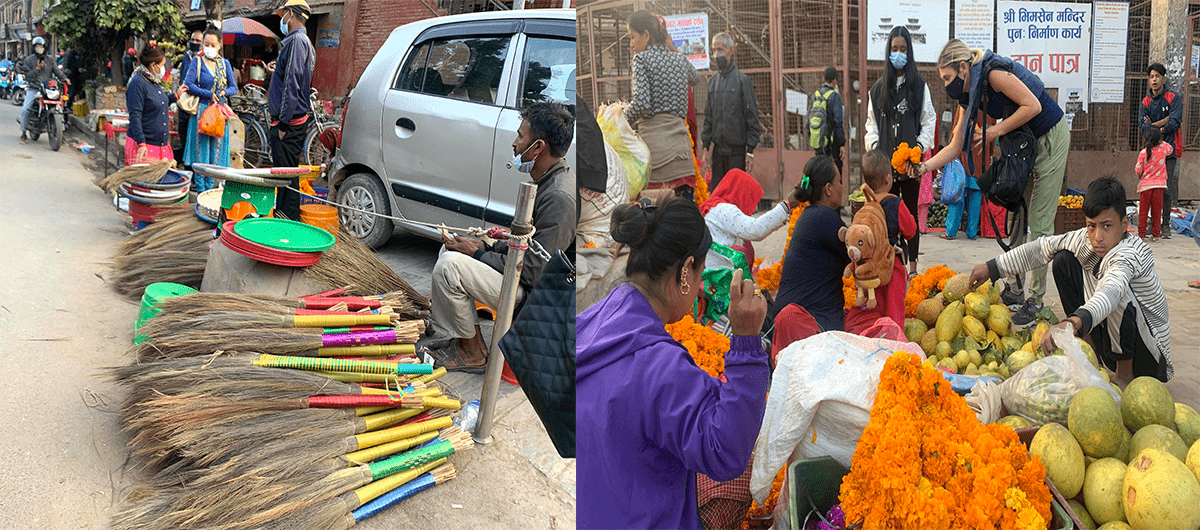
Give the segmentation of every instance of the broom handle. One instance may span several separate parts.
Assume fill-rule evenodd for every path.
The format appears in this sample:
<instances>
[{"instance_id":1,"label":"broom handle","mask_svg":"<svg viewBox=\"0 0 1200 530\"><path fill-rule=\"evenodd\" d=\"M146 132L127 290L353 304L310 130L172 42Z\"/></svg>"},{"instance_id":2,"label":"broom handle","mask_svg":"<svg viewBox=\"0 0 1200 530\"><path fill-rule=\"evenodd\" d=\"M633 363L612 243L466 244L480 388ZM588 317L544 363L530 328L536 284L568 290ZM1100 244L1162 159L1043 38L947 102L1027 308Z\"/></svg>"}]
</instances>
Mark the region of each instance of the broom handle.
<instances>
[{"instance_id":1,"label":"broom handle","mask_svg":"<svg viewBox=\"0 0 1200 530\"><path fill-rule=\"evenodd\" d=\"M349 287L342 287L326 291L300 297L297 299L302 301L311 298L321 298L342 296Z\"/></svg>"},{"instance_id":2,"label":"broom handle","mask_svg":"<svg viewBox=\"0 0 1200 530\"><path fill-rule=\"evenodd\" d=\"M443 458L434 462L389 476L378 479L355 490L360 506L423 475L446 463L447 459Z\"/></svg>"},{"instance_id":3,"label":"broom handle","mask_svg":"<svg viewBox=\"0 0 1200 530\"><path fill-rule=\"evenodd\" d=\"M261 354L251 363L255 366L295 369L313 371L351 372L362 373L389 374L432 374L432 366L427 364L409 364L375 361L357 361L334 359L287 356L279 356L268 354Z\"/></svg>"},{"instance_id":4,"label":"broom handle","mask_svg":"<svg viewBox=\"0 0 1200 530\"><path fill-rule=\"evenodd\" d=\"M348 356L378 356L403 354L408 355L415 354L415 344L387 344L385 345L349 346L345 347L326 347L317 349L317 355L321 357Z\"/></svg>"},{"instance_id":5,"label":"broom handle","mask_svg":"<svg viewBox=\"0 0 1200 530\"><path fill-rule=\"evenodd\" d=\"M366 345L387 344L391 344L399 342L402 339L395 329L390 329L385 331L378 331L351 333L335 334L326 334L322 336L323 347L345 347Z\"/></svg>"},{"instance_id":6,"label":"broom handle","mask_svg":"<svg viewBox=\"0 0 1200 530\"><path fill-rule=\"evenodd\" d=\"M390 491L364 504L360 507L352 511L352 516L356 524L366 519L370 518L402 501L412 497L438 484L432 474L426 473L417 478Z\"/></svg>"},{"instance_id":7,"label":"broom handle","mask_svg":"<svg viewBox=\"0 0 1200 530\"><path fill-rule=\"evenodd\" d=\"M376 311L369 312L345 311L334 311L323 309L317 309L295 308L293 314L297 315L311 316L315 315L319 316L326 315L353 315L376 314L381 314Z\"/></svg>"},{"instance_id":8,"label":"broom handle","mask_svg":"<svg viewBox=\"0 0 1200 530\"><path fill-rule=\"evenodd\" d=\"M358 450L363 449L406 438L410 438L426 432L435 431L452 425L452 418L444 417L427 421L391 428L381 431L359 434L354 436L358 442ZM420 414L421 409L398 409L416 411Z\"/></svg>"},{"instance_id":9,"label":"broom handle","mask_svg":"<svg viewBox=\"0 0 1200 530\"><path fill-rule=\"evenodd\" d=\"M347 327L330 327L324 328L323 334L328 335L361 332L381 331L392 330L396 328L390 326L351 326Z\"/></svg>"},{"instance_id":10,"label":"broom handle","mask_svg":"<svg viewBox=\"0 0 1200 530\"><path fill-rule=\"evenodd\" d=\"M441 435L437 432L430 432L413 437L391 442L374 447L346 454L345 457L350 461L349 465L354 466L356 462L364 463L421 445L436 439Z\"/></svg>"},{"instance_id":11,"label":"broom handle","mask_svg":"<svg viewBox=\"0 0 1200 530\"><path fill-rule=\"evenodd\" d=\"M376 480L388 476L441 459L446 458L456 453L452 441L444 440L430 446L413 450L398 456L393 457L383 461L370 464L371 476Z\"/></svg>"},{"instance_id":12,"label":"broom handle","mask_svg":"<svg viewBox=\"0 0 1200 530\"><path fill-rule=\"evenodd\" d=\"M425 411L418 409L392 409L360 417L364 421L365 431L373 431L392 426L419 415Z\"/></svg>"},{"instance_id":13,"label":"broom handle","mask_svg":"<svg viewBox=\"0 0 1200 530\"><path fill-rule=\"evenodd\" d=\"M381 307L382 303L380 300L372 300L361 297L339 297L335 298L308 298L304 299L304 304L306 308L321 309L332 307L340 303L345 303L351 309L361 309L366 308L375 309Z\"/></svg>"},{"instance_id":14,"label":"broom handle","mask_svg":"<svg viewBox=\"0 0 1200 530\"><path fill-rule=\"evenodd\" d=\"M294 327L334 327L358 325L386 325L391 324L392 315L376 314L356 314L352 315L291 315Z\"/></svg>"},{"instance_id":15,"label":"broom handle","mask_svg":"<svg viewBox=\"0 0 1200 530\"><path fill-rule=\"evenodd\" d=\"M422 375L411 379L412 381L417 382L429 383L447 374L447 369L444 367L439 367L431 372L431 374L426 375Z\"/></svg>"},{"instance_id":16,"label":"broom handle","mask_svg":"<svg viewBox=\"0 0 1200 530\"><path fill-rule=\"evenodd\" d=\"M359 394L357 395L327 395L311 396L307 398L307 407L312 408L346 408L383 406L392 407L401 407L401 399L395 395L381 394ZM442 398L422 398L426 399L444 399ZM424 407L419 407L422 411Z\"/></svg>"}]
</instances>

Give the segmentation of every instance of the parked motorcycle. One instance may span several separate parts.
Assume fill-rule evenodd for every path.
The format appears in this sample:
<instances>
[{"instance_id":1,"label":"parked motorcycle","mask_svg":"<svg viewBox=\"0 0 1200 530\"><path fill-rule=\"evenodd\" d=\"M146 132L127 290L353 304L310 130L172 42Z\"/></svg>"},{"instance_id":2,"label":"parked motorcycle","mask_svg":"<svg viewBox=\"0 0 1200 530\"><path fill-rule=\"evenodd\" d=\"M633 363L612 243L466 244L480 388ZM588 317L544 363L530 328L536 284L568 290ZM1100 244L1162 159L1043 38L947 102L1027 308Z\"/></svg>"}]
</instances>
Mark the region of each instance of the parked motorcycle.
<instances>
[{"instance_id":1,"label":"parked motorcycle","mask_svg":"<svg viewBox=\"0 0 1200 530\"><path fill-rule=\"evenodd\" d=\"M6 99L10 97L12 82L10 68L4 67L0 67L0 98Z\"/></svg>"},{"instance_id":2,"label":"parked motorcycle","mask_svg":"<svg viewBox=\"0 0 1200 530\"><path fill-rule=\"evenodd\" d=\"M12 104L15 106L23 106L24 104L26 92L26 82L23 74L19 73L15 74L13 84L11 88L13 96L12 99Z\"/></svg>"},{"instance_id":3,"label":"parked motorcycle","mask_svg":"<svg viewBox=\"0 0 1200 530\"><path fill-rule=\"evenodd\" d=\"M37 141L43 131L47 134L51 149L58 152L63 140L64 104L62 97L63 84L53 78L44 82L40 88L37 98L37 104L30 110L29 122L26 132L31 140Z\"/></svg>"}]
</instances>

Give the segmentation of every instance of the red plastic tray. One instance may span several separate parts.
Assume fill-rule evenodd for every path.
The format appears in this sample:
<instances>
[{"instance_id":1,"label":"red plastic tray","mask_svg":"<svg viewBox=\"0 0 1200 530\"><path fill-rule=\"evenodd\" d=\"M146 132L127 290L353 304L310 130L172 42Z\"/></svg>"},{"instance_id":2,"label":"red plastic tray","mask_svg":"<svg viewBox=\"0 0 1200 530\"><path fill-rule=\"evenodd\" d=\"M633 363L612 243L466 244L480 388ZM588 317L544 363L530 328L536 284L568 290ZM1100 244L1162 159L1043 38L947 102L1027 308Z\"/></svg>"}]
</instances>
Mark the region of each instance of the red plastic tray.
<instances>
[{"instance_id":1,"label":"red plastic tray","mask_svg":"<svg viewBox=\"0 0 1200 530\"><path fill-rule=\"evenodd\" d=\"M235 229L236 221L227 221L223 227L221 238L223 244L231 250L243 255L262 262L283 266L300 267L305 267L313 265L320 261L321 252L306 253L286 251L269 248L246 240L237 235Z\"/></svg>"}]
</instances>

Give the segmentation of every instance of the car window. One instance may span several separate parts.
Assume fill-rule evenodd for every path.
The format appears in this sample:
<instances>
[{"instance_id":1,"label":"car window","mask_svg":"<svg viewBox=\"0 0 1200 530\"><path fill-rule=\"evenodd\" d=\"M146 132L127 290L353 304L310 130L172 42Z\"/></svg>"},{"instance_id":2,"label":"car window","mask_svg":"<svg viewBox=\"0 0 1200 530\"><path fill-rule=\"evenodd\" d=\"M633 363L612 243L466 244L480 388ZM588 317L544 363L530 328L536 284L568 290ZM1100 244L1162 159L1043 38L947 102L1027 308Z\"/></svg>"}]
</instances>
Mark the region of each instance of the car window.
<instances>
[{"instance_id":1,"label":"car window","mask_svg":"<svg viewBox=\"0 0 1200 530\"><path fill-rule=\"evenodd\" d=\"M573 40L531 36L527 40L522 78L521 105L544 101L556 101L565 105L574 105L575 101L576 44Z\"/></svg>"},{"instance_id":2,"label":"car window","mask_svg":"<svg viewBox=\"0 0 1200 530\"><path fill-rule=\"evenodd\" d=\"M511 36L501 36L444 38L432 40L421 44L402 69L393 88L426 94L491 104L495 101Z\"/></svg>"}]
</instances>

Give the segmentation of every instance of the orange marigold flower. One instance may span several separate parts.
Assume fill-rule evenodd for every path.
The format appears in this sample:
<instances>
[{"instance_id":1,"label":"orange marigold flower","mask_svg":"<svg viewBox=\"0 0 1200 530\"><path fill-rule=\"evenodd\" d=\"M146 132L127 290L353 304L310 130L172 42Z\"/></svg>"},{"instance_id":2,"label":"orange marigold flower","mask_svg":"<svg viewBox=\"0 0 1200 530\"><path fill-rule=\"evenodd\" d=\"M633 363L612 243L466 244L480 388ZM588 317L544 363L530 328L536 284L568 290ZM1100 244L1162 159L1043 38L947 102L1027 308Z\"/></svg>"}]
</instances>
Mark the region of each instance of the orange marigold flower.
<instances>
[{"instance_id":1,"label":"orange marigold flower","mask_svg":"<svg viewBox=\"0 0 1200 530\"><path fill-rule=\"evenodd\" d=\"M728 352L730 345L729 338L695 322L689 314L682 319L665 327L668 333L678 342L686 348L698 366L714 377L720 377L724 371L724 355Z\"/></svg>"}]
</instances>

